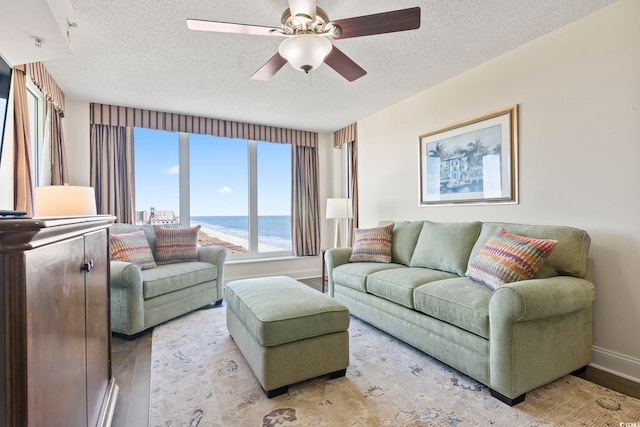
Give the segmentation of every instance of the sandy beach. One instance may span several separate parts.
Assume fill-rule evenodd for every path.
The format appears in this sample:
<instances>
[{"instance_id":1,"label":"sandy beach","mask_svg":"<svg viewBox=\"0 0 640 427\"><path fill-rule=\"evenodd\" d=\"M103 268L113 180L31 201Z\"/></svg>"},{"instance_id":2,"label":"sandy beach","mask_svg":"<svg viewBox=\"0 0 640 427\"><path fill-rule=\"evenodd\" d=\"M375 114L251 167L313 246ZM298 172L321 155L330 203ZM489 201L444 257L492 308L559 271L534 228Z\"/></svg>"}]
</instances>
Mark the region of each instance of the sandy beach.
<instances>
[{"instance_id":1,"label":"sandy beach","mask_svg":"<svg viewBox=\"0 0 640 427\"><path fill-rule=\"evenodd\" d=\"M192 221L191 224L192 227L197 225L201 225L198 241L201 246L208 246L224 248L228 254L248 253L248 240L235 236L223 233L208 226L207 225ZM282 252L283 248L280 248L259 243L259 252Z\"/></svg>"}]
</instances>

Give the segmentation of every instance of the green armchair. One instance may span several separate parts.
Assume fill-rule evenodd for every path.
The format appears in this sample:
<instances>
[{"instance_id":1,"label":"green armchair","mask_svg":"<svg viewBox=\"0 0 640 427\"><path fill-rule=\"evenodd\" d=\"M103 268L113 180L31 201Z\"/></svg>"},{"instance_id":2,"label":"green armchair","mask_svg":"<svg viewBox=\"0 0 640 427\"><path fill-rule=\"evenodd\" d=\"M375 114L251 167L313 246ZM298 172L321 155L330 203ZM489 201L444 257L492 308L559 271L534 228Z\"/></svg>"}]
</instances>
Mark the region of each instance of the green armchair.
<instances>
[{"instance_id":1,"label":"green armchair","mask_svg":"<svg viewBox=\"0 0 640 427\"><path fill-rule=\"evenodd\" d=\"M144 270L129 262L117 261L110 261L111 307L111 316L112 332L133 339L152 327L212 303L220 304L222 300L222 288L224 284L224 265L227 253L223 249L208 247L198 247L198 261L167 264ZM141 226L126 224L114 224L110 230L110 234L120 234L143 230L154 256L156 237L152 226Z\"/></svg>"}]
</instances>

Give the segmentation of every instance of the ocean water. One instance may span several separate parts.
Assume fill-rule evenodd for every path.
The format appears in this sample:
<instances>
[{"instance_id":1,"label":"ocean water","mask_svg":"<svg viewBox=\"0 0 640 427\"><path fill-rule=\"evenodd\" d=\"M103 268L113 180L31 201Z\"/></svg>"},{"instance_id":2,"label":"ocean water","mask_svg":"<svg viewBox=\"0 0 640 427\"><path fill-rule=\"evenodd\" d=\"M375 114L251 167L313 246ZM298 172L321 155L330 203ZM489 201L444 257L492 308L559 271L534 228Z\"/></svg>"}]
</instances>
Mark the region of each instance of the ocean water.
<instances>
[{"instance_id":1,"label":"ocean water","mask_svg":"<svg viewBox=\"0 0 640 427\"><path fill-rule=\"evenodd\" d=\"M258 216L258 241L263 244L280 248L284 250L291 250L292 246L291 229L291 216ZM249 239L248 224L248 216L191 216L192 221L205 225L220 232L245 239Z\"/></svg>"}]
</instances>

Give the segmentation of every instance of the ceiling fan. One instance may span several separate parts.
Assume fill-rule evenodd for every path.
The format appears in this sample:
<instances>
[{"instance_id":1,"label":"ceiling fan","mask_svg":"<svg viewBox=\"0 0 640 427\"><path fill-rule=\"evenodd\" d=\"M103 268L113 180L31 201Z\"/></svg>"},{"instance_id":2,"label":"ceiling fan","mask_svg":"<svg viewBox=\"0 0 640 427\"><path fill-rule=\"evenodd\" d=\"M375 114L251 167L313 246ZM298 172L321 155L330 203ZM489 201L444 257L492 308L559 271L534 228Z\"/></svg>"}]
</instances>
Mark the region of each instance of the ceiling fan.
<instances>
[{"instance_id":1,"label":"ceiling fan","mask_svg":"<svg viewBox=\"0 0 640 427\"><path fill-rule=\"evenodd\" d=\"M416 29L420 27L420 8L418 7L331 21L325 11L316 6L316 0L288 0L289 8L282 14L280 27L271 27L203 20L195 19L187 19L187 27L192 30L259 35L273 35L287 37L279 46L278 52L250 77L256 80L268 80L274 75L288 62L295 68L307 73L324 62L349 81L353 81L365 75L366 71L330 42L329 37L336 40Z\"/></svg>"}]
</instances>

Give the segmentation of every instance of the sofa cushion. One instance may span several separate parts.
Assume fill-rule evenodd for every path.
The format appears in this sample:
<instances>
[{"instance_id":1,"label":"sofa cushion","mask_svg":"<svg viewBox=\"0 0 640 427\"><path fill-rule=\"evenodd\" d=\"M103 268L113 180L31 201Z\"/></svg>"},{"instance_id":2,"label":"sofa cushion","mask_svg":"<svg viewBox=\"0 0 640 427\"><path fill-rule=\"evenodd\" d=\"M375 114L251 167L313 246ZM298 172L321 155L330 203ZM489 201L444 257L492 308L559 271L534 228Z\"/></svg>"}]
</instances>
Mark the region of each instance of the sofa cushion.
<instances>
[{"instance_id":1,"label":"sofa cushion","mask_svg":"<svg viewBox=\"0 0 640 427\"><path fill-rule=\"evenodd\" d=\"M446 279L428 283L419 287L414 290L414 304L416 310L443 321L449 323L487 339L489 339L489 303L492 293L490 289L468 278L462 278Z\"/></svg>"},{"instance_id":2,"label":"sofa cushion","mask_svg":"<svg viewBox=\"0 0 640 427\"><path fill-rule=\"evenodd\" d=\"M423 267L450 272L463 276L467 270L469 256L480 231L481 222L453 223L438 223L425 221L419 237L410 263L410 267Z\"/></svg>"},{"instance_id":3,"label":"sofa cushion","mask_svg":"<svg viewBox=\"0 0 640 427\"><path fill-rule=\"evenodd\" d=\"M557 240L558 243L536 274L534 278L546 278L561 275L567 275L575 277L584 278L587 273L588 263L587 257L590 244L590 237L586 231L575 228L563 226L529 225L506 223L488 223L483 223L481 231L471 253L470 261L474 259L487 241L500 229L517 235L535 238Z\"/></svg>"},{"instance_id":4,"label":"sofa cushion","mask_svg":"<svg viewBox=\"0 0 640 427\"><path fill-rule=\"evenodd\" d=\"M366 282L369 275L378 271L390 269L408 268L401 264L390 263L386 264L382 263L362 263L351 263L343 264L333 269L333 281L338 284L358 290L366 293Z\"/></svg>"},{"instance_id":5,"label":"sofa cushion","mask_svg":"<svg viewBox=\"0 0 640 427\"><path fill-rule=\"evenodd\" d=\"M473 280L486 285L492 290L504 284L533 278L544 261L557 244L557 240L537 239L515 235L502 229L497 231L495 235L487 241L476 257L470 263L466 275Z\"/></svg>"},{"instance_id":6,"label":"sofa cushion","mask_svg":"<svg viewBox=\"0 0 640 427\"><path fill-rule=\"evenodd\" d=\"M198 234L201 227L199 224L198 226L189 228L166 228L158 226L152 226L156 236L156 240L155 257L157 264L165 264L198 261L197 247L198 241Z\"/></svg>"},{"instance_id":7,"label":"sofa cushion","mask_svg":"<svg viewBox=\"0 0 640 427\"><path fill-rule=\"evenodd\" d=\"M152 252L147 239L143 231L141 230L128 233L116 234L109 234L110 255L110 259L114 261L122 261L132 263L143 269L154 268L157 266Z\"/></svg>"},{"instance_id":8,"label":"sofa cushion","mask_svg":"<svg viewBox=\"0 0 640 427\"><path fill-rule=\"evenodd\" d=\"M183 263L179 263L160 265L156 268L143 271L143 295L144 299L153 298L164 294L183 289L206 282L216 280L218 275L218 270L216 265L204 262L187 262Z\"/></svg>"},{"instance_id":9,"label":"sofa cushion","mask_svg":"<svg viewBox=\"0 0 640 427\"><path fill-rule=\"evenodd\" d=\"M349 262L376 262L387 263L391 262L391 249L393 224L381 227L367 228L356 228L354 231L354 242Z\"/></svg>"},{"instance_id":10,"label":"sofa cushion","mask_svg":"<svg viewBox=\"0 0 640 427\"><path fill-rule=\"evenodd\" d=\"M416 221L414 222L405 221L401 222L395 222L392 235L392 262L407 265L409 265L424 223L423 221Z\"/></svg>"},{"instance_id":11,"label":"sofa cushion","mask_svg":"<svg viewBox=\"0 0 640 427\"><path fill-rule=\"evenodd\" d=\"M275 276L231 281L225 286L225 297L229 309L244 325L261 346L274 346L341 331L347 330L351 321L347 307L328 296L321 294L296 280L285 276Z\"/></svg>"},{"instance_id":12,"label":"sofa cushion","mask_svg":"<svg viewBox=\"0 0 640 427\"><path fill-rule=\"evenodd\" d=\"M413 293L414 289L428 282L456 277L454 274L441 271L423 268L404 268L400 269L384 270L373 273L368 277L366 285L367 292L409 308L414 308Z\"/></svg>"}]
</instances>

